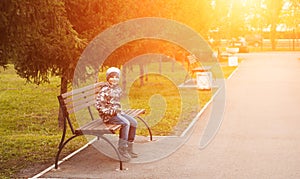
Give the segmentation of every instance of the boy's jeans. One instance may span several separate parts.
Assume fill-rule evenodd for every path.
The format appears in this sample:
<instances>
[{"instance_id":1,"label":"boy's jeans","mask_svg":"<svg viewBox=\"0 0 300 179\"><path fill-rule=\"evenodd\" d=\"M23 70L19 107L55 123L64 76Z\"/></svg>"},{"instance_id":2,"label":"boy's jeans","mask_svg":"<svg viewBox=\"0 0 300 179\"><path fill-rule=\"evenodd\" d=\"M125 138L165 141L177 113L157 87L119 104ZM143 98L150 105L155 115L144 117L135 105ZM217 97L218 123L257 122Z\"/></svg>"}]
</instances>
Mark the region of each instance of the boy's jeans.
<instances>
[{"instance_id":1,"label":"boy's jeans","mask_svg":"<svg viewBox=\"0 0 300 179\"><path fill-rule=\"evenodd\" d=\"M133 142L135 138L136 131L137 125L137 121L132 117L126 114L122 113L118 113L118 114L110 119L108 123L115 124L120 124L121 126L119 138L119 144L118 142L119 147L125 147L129 146L126 144L129 142Z\"/></svg>"}]
</instances>

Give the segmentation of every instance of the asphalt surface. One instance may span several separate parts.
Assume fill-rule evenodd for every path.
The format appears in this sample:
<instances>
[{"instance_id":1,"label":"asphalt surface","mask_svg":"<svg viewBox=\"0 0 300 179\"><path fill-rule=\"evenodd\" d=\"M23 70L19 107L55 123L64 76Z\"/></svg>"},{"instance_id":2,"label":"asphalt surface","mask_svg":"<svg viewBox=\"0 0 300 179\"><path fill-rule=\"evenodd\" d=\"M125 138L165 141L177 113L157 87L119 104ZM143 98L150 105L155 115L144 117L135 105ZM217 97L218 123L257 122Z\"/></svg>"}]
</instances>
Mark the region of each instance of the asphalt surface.
<instances>
[{"instance_id":1,"label":"asphalt surface","mask_svg":"<svg viewBox=\"0 0 300 179\"><path fill-rule=\"evenodd\" d=\"M186 138L173 138L167 139L155 138L157 143L170 144L167 140L174 140L173 144L181 140L187 141L180 148L171 154L156 160L149 158L147 162L137 161L123 164L129 169L125 171L114 170L119 167L117 162L98 152L96 148L91 145L71 158L61 164L59 170L51 170L38 177L43 178L300 178L300 106L300 52L296 53L253 53L242 55L245 59L239 66L238 70L230 79L226 80L226 103L223 122L217 134L210 144L203 149L199 149L200 139L211 115L212 104L206 109L189 133ZM163 147L154 148L148 147L137 147L138 153L149 157L149 152L154 158L164 152ZM147 140L142 138L137 140L140 146L146 146ZM166 150L175 146L165 145Z\"/></svg>"}]
</instances>

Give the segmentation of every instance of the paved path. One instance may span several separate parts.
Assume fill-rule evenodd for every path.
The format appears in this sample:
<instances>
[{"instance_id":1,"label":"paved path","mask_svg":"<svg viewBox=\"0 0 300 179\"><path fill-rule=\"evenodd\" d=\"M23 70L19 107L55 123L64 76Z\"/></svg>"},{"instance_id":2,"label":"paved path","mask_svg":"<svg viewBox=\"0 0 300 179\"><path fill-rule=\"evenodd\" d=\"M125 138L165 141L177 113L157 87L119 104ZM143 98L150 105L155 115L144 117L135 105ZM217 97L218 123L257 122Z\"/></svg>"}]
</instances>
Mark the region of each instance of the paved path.
<instances>
[{"instance_id":1,"label":"paved path","mask_svg":"<svg viewBox=\"0 0 300 179\"><path fill-rule=\"evenodd\" d=\"M127 171L115 171L113 167L117 168L117 163L100 154L91 146L60 165L60 170L52 170L40 177L81 178L300 178L300 73L300 53L264 53L260 54L249 54L245 55L246 60L241 63L238 70L231 79L226 81L226 104L223 122L219 131L210 145L203 149L199 149L200 138L210 114L210 107L206 110L192 130L192 134L185 144L177 151L171 155L161 160L142 164L136 163L126 163Z\"/></svg>"}]
</instances>

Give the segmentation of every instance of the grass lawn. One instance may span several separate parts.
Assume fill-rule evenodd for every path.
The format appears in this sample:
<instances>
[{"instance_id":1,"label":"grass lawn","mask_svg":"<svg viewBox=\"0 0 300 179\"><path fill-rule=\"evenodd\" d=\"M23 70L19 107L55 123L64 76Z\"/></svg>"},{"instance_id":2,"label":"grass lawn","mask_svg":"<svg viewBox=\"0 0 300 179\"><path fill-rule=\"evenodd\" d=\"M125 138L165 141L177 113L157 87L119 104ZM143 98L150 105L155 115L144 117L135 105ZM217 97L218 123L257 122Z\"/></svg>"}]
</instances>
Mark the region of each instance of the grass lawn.
<instances>
[{"instance_id":1,"label":"grass lawn","mask_svg":"<svg viewBox=\"0 0 300 179\"><path fill-rule=\"evenodd\" d=\"M58 127L57 117L58 105L56 97L59 92L59 79L53 77L50 84L37 85L31 84L26 84L24 79L17 76L12 66L11 66L6 70L0 69L0 109L1 113L0 118L1 123L0 130L1 139L0 142L0 178L6 178L16 177L16 174L24 172L23 170L30 166L33 169L40 166L49 166L50 163L54 163L54 159L61 136L61 131ZM64 156L77 149L84 144L83 138L78 138L77 141L72 143L72 145L67 145L65 150L63 152Z\"/></svg>"},{"instance_id":2,"label":"grass lawn","mask_svg":"<svg viewBox=\"0 0 300 179\"><path fill-rule=\"evenodd\" d=\"M53 164L62 132L58 125L57 115L58 111L58 102L56 97L59 93L59 87L60 79L52 77L50 84L35 85L26 83L25 80L18 77L11 64L7 70L0 69L0 109L1 113L0 118L1 123L0 130L1 139L0 158L0 178L30 177L37 173L41 170ZM187 127L190 121L193 117L210 98L214 91L197 92L198 97L196 100L189 89L179 90L174 83L165 78L154 75L151 75L145 85L140 87L137 79L130 87L128 96L131 108L144 108L148 111L145 117L151 125L154 135L173 135ZM84 145L87 140L83 137L78 137L68 144L62 152L61 157L65 156ZM224 74L230 74L235 68L224 68ZM147 135L146 129L140 128L138 132L139 135ZM177 129L179 124L182 129ZM156 111L154 114L151 110ZM182 77L177 77L181 80Z\"/></svg>"}]
</instances>

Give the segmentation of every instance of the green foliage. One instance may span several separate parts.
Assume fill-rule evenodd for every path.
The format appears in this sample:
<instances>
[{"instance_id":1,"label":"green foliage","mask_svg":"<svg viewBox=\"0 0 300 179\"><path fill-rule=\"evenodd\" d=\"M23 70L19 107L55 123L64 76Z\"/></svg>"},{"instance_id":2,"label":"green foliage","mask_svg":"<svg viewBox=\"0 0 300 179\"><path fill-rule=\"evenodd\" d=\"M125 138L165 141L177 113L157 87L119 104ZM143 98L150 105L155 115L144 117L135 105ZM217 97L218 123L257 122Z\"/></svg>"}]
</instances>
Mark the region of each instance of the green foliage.
<instances>
[{"instance_id":1,"label":"green foliage","mask_svg":"<svg viewBox=\"0 0 300 179\"><path fill-rule=\"evenodd\" d=\"M0 43L2 64L7 63L9 59L13 64L14 62L17 74L28 81L38 84L45 82L49 82L49 75L62 76L71 79L73 70L75 69L76 61L84 45L84 41L78 38L78 34L73 28L67 17L63 2L59 0L39 0L35 1L27 0L20 1L10 0L0 1L0 7L2 11L0 13L0 24L3 24L1 31L1 41Z\"/></svg>"},{"instance_id":2,"label":"green foliage","mask_svg":"<svg viewBox=\"0 0 300 179\"><path fill-rule=\"evenodd\" d=\"M120 23L136 18L151 17L157 17L175 20L181 23L185 24L201 34L207 31L209 22L209 1L199 1L191 0L193 1L173 0L146 0L141 3L140 1L136 0L129 1L117 0L113 1L105 0L81 0L79 1L65 0L66 10L71 23L74 25L74 29L82 36L90 41L100 33L114 25ZM105 66L119 66L123 65L126 59L130 59L138 54L145 53L145 50L151 50L153 46L153 42L145 45L136 43L134 44L123 44L128 46L117 52L116 54L114 51L112 60L106 60ZM177 54L177 48L172 48L172 46L163 44L162 43L156 46L161 48L160 53L172 56ZM176 31L174 27L167 27L166 32ZM137 33L139 30L137 27ZM139 47L143 46L143 48Z\"/></svg>"},{"instance_id":3,"label":"green foliage","mask_svg":"<svg viewBox=\"0 0 300 179\"><path fill-rule=\"evenodd\" d=\"M1 32L0 36L1 40L0 45L0 66L4 66L10 61L14 64L18 75L28 81L38 84L49 82L50 75L62 77L61 86L61 92L65 92L67 87L67 82L73 80L74 69L81 53L86 45L86 38L89 42L97 35L113 25L133 18L148 17L162 17L176 20L190 26L199 32L205 32L207 19L206 15L208 2L188 1L153 1L151 0L143 1L142 5L139 1L124 1L118 0L114 1L102 0L80 0L76 1L66 0L39 0L35 1L27 0L22 1L12 0L0 1L0 16ZM115 60L107 65L119 66L123 64ZM171 51L176 52L176 49L165 49ZM87 70L84 66L81 70Z\"/></svg>"},{"instance_id":4,"label":"green foliage","mask_svg":"<svg viewBox=\"0 0 300 179\"><path fill-rule=\"evenodd\" d=\"M75 1L69 0L64 0L69 19L74 26L74 29L81 34L84 34L90 40L99 33L115 24L131 19L145 17L161 17L176 20L185 24L193 28L199 32L204 32L208 27L210 6L209 5L209 1L201 1L193 0L189 1L179 0L143 0L145 1L133 0L129 1L117 0L112 1L108 0L79 0Z\"/></svg>"}]
</instances>

